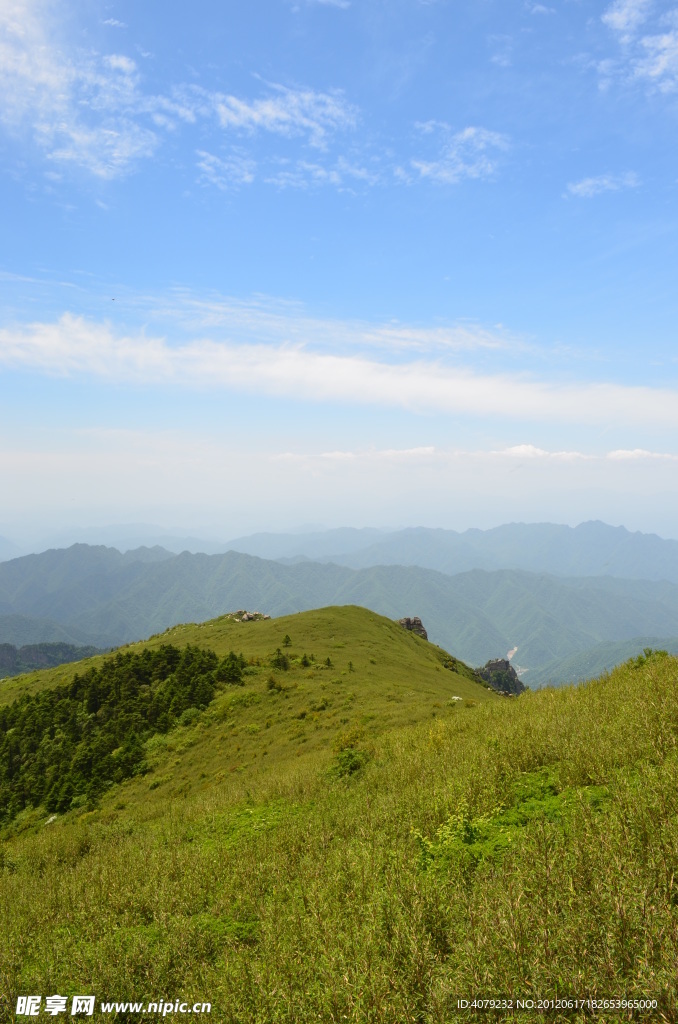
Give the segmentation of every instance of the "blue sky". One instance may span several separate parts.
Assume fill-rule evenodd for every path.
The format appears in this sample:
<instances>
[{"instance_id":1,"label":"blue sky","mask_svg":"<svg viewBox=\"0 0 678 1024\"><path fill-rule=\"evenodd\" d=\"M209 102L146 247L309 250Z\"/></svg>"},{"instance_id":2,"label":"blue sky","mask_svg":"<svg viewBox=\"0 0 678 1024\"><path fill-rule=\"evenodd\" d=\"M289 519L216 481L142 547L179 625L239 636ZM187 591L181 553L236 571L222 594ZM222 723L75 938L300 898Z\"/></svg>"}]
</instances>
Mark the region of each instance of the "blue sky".
<instances>
[{"instance_id":1,"label":"blue sky","mask_svg":"<svg viewBox=\"0 0 678 1024\"><path fill-rule=\"evenodd\" d=\"M577 522L591 517L678 537L678 399L676 325L678 214L678 6L658 0L555 0L264 0L252 5L199 1L191 5L0 0L0 131L2 218L0 237L0 472L4 481L0 531L143 520L225 536L301 524L487 526L510 520Z\"/></svg>"}]
</instances>

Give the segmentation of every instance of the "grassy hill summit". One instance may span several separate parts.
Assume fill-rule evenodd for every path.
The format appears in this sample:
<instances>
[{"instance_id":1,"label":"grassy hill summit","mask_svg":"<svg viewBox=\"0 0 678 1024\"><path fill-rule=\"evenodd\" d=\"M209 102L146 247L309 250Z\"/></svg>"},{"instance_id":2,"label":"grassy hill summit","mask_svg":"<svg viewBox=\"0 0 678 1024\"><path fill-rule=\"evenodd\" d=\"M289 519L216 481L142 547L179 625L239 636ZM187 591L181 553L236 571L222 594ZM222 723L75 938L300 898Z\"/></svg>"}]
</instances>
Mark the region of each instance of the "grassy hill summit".
<instances>
[{"instance_id":1,"label":"grassy hill summit","mask_svg":"<svg viewBox=\"0 0 678 1024\"><path fill-rule=\"evenodd\" d=\"M528 692L508 701L480 685L474 673L441 649L363 607L338 607L267 620L237 621L238 615L174 628L111 656L10 679L0 684L0 720L13 751L22 746L26 759L68 754L69 736L91 746L122 709L116 749L107 752L105 785L89 795L76 792L63 811L28 805L6 820L0 835L0 1020L12 1020L19 995L96 995L95 1020L157 1020L159 999L211 1005L211 1019L234 1024L305 1021L445 1024L477 1018L472 999L504 998L492 1019L515 1020L516 1000L553 999L545 1020L632 1019L668 1021L676 1019L678 936L678 659L649 651L608 675L577 688ZM49 709L62 716L40 737L26 726ZM631 1009L604 1010L604 999L626 1000ZM573 1000L601 1000L600 1010L574 1005ZM82 704L62 709L57 694ZM126 757L133 774L117 780ZM9 753L15 775L23 764Z\"/></svg>"},{"instance_id":2,"label":"grassy hill summit","mask_svg":"<svg viewBox=\"0 0 678 1024\"><path fill-rule=\"evenodd\" d=\"M115 653L5 680L0 686L0 824L39 820L44 811L60 813L95 804L114 785L139 775L181 797L194 789L204 789L227 771L255 773L276 763L320 751L335 751L337 772L349 774L365 763L374 737L389 729L451 713L459 702L467 706L496 697L470 668L397 623L362 608L347 605L275 619L256 613L229 613L209 622L175 627ZM192 752L183 758L180 776L166 767L174 760L166 754L188 727ZM205 725L220 726L207 737Z\"/></svg>"}]
</instances>

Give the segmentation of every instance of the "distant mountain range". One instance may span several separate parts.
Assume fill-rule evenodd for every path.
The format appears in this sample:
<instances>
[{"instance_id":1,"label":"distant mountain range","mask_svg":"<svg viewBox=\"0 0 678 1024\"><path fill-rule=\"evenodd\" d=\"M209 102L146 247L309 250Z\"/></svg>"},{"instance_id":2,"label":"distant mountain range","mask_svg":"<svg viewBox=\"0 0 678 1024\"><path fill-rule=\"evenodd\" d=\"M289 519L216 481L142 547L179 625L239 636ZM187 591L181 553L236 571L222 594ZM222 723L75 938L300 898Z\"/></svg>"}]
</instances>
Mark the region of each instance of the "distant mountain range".
<instances>
[{"instance_id":1,"label":"distant mountain range","mask_svg":"<svg viewBox=\"0 0 678 1024\"><path fill-rule=\"evenodd\" d=\"M164 530L160 527L142 523L50 531L44 535L22 543L0 535L0 562L33 553L40 553L50 549L70 547L75 543L112 547L122 552L140 548L161 546L171 553L180 553L185 550L193 552L222 553L228 549L228 545L222 541Z\"/></svg>"},{"instance_id":2,"label":"distant mountain range","mask_svg":"<svg viewBox=\"0 0 678 1024\"><path fill-rule=\"evenodd\" d=\"M160 548L143 548L123 554L110 548L80 544L0 563L0 642L22 645L51 641L107 647L146 637L178 623L204 620L237 608L257 609L275 616L335 604L359 604L393 618L419 614L431 640L474 666L518 647L513 663L527 670L522 680L531 686L579 678L577 665L609 659L615 643L632 655L646 646L646 637L665 637L667 646L678 636L678 585L664 580L627 580L610 575L570 577L506 569L490 571L476 569L454 575L419 566L381 565L360 569L308 560L288 565L232 551L222 555L173 554ZM621 531L619 550L637 535Z\"/></svg>"},{"instance_id":3,"label":"distant mountain range","mask_svg":"<svg viewBox=\"0 0 678 1024\"><path fill-rule=\"evenodd\" d=\"M380 565L414 565L453 574L474 570L520 569L531 572L568 576L591 576L608 575L622 578L678 581L678 541L610 526L600 522L586 522L574 528L551 524L509 524L487 530L470 529L464 532L418 527L387 533L371 530L344 529L305 534L256 534L230 541L227 548L269 559L296 560L306 558L358 568Z\"/></svg>"},{"instance_id":4,"label":"distant mountain range","mask_svg":"<svg viewBox=\"0 0 678 1024\"><path fill-rule=\"evenodd\" d=\"M394 530L344 528L290 533L258 533L226 541L174 534L147 524L80 529L77 540L126 552L146 548L162 548L173 555L183 552L217 554L230 550L291 564L306 560L329 562L357 569L383 565L414 565L452 574L478 569L489 571L512 569L566 576L609 576L678 582L678 542L598 522L585 522L575 528L551 524L509 524L487 530L470 529L463 532L422 527ZM0 561L16 558L21 552L17 544L0 536ZM72 543L72 532L53 533L45 547L62 549Z\"/></svg>"}]
</instances>

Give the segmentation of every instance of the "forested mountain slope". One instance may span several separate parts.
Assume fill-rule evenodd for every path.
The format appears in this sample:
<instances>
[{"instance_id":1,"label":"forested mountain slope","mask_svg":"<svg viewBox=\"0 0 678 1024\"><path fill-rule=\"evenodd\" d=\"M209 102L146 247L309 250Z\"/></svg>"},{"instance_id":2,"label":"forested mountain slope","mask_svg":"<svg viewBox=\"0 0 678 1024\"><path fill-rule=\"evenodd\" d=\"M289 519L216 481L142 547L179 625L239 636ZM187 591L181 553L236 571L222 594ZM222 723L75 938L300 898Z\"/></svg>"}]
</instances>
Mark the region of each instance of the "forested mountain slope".
<instances>
[{"instance_id":1,"label":"forested mountain slope","mask_svg":"<svg viewBox=\"0 0 678 1024\"><path fill-rule=\"evenodd\" d=\"M607 577L575 579L505 570L490 572L476 570L454 576L412 566L378 566L362 570L308 561L289 566L230 551L224 555L171 555L160 550L121 555L113 549L76 547L0 564L0 600L5 614L43 620L43 628L53 630L55 624L80 642L106 647L149 636L177 623L204 620L237 608L258 609L274 616L335 604L359 604L392 618L416 614L422 618L431 638L470 664L479 665L518 646L515 662L540 682L549 677L549 667L604 642L631 640L640 636L675 636L678 632L678 585L659 581L631 581ZM0 635L0 642L16 642L11 637ZM39 642L43 636L34 636L24 642Z\"/></svg>"}]
</instances>

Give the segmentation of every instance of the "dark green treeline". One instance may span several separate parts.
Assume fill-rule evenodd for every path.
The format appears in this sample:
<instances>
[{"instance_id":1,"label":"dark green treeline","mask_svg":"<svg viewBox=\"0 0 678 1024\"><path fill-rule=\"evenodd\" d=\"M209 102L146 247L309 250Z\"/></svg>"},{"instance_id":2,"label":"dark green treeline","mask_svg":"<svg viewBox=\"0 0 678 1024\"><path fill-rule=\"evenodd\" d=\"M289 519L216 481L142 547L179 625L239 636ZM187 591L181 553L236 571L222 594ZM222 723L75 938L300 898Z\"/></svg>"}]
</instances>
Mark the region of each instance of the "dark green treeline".
<instances>
[{"instance_id":1,"label":"dark green treeline","mask_svg":"<svg viewBox=\"0 0 678 1024\"><path fill-rule=\"evenodd\" d=\"M0 822L9 820L26 807L44 806L49 812L61 812L95 799L109 786L146 771L144 742L155 733L165 733L209 704L221 683L241 684L245 660L231 652L222 660L212 651L189 645L181 650L171 645L163 645L159 649L120 653L105 660L100 667L75 676L70 684L24 697L0 709Z\"/></svg>"}]
</instances>

